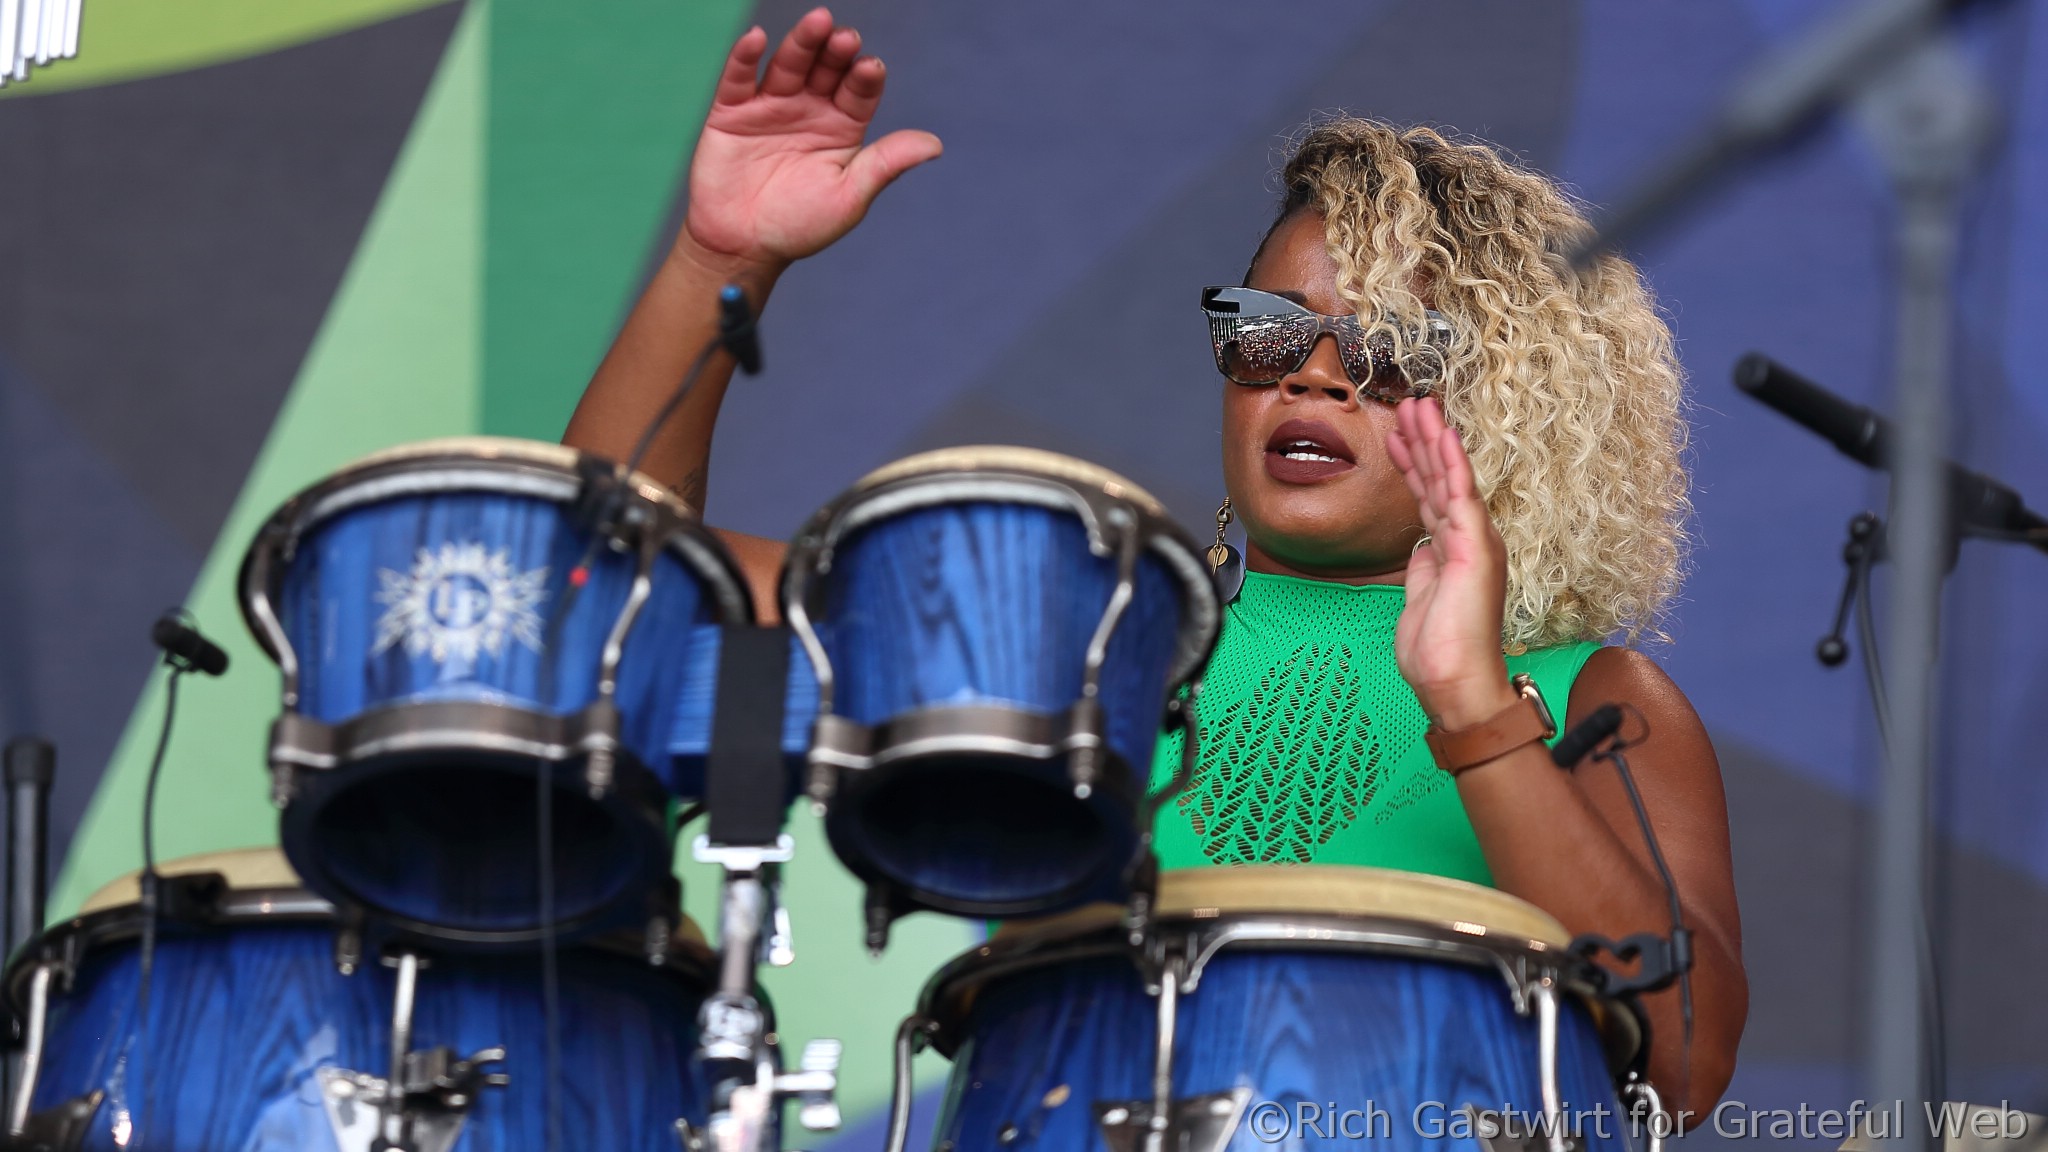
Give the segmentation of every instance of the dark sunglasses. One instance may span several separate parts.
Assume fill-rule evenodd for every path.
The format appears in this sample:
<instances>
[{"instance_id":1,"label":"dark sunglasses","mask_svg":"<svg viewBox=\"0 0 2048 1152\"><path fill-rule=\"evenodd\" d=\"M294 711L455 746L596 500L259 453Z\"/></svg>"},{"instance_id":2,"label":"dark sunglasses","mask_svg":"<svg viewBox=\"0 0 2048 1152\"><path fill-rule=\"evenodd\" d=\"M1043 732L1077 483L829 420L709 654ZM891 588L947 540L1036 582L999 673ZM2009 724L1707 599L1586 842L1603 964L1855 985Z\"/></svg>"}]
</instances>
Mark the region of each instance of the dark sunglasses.
<instances>
[{"instance_id":1,"label":"dark sunglasses","mask_svg":"<svg viewBox=\"0 0 2048 1152\"><path fill-rule=\"evenodd\" d=\"M1334 337L1345 372L1361 394L1388 403L1429 394L1438 384L1453 332L1448 321L1436 311L1426 311L1423 332L1410 334L1400 355L1385 323L1369 329L1354 316L1327 316L1274 293L1233 286L1215 286L1202 289L1202 308L1208 319L1218 369L1234 383L1249 386L1271 385L1302 368L1324 332Z\"/></svg>"}]
</instances>

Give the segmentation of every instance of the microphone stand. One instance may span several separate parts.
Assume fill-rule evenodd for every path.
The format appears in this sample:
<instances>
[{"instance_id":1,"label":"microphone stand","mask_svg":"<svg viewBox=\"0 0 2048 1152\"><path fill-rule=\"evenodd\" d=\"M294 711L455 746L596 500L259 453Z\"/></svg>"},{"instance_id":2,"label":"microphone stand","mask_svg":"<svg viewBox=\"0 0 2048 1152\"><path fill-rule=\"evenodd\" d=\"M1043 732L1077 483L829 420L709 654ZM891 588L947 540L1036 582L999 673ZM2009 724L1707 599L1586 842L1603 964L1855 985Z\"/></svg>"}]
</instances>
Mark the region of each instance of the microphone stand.
<instances>
[{"instance_id":1,"label":"microphone stand","mask_svg":"<svg viewBox=\"0 0 2048 1152\"><path fill-rule=\"evenodd\" d=\"M1940 587L1948 562L1947 408L1953 303L1951 292L1960 244L1962 194L1990 139L1995 115L1988 95L1952 42L1929 43L1872 94L1863 111L1898 195L1896 242L1900 264L1895 413L1898 425L1888 549L1896 576L1885 627L1887 647L1898 656L1885 701L1892 728L1881 774L1872 855L1871 903L1865 948L1873 968L1866 1002L1869 1085L1873 1100L1925 1100L1934 1074L1926 1008L1914 1009L1933 978L1921 943L1928 938L1929 807ZM1894 1148L1933 1147L1932 1133L1898 1133L1886 1142Z\"/></svg>"},{"instance_id":2,"label":"microphone stand","mask_svg":"<svg viewBox=\"0 0 2048 1152\"><path fill-rule=\"evenodd\" d=\"M49 742L33 737L22 737L8 743L4 755L4 775L8 798L8 821L6 835L6 894L4 953L9 959L44 927L47 886L47 836L49 793L54 776L55 750ZM6 1038L9 1052L0 1068L0 1101L13 1101L13 1088L20 1075L20 1022L9 1012Z\"/></svg>"}]
</instances>

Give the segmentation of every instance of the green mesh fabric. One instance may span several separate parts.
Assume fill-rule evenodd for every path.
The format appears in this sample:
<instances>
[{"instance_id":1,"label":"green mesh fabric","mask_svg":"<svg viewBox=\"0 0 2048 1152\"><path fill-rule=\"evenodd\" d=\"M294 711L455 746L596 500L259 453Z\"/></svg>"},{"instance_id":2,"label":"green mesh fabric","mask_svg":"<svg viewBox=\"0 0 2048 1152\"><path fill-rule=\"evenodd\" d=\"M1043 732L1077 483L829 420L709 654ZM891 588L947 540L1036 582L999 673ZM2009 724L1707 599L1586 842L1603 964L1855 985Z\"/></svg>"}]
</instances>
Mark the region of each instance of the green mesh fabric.
<instances>
[{"instance_id":1,"label":"green mesh fabric","mask_svg":"<svg viewBox=\"0 0 2048 1152\"><path fill-rule=\"evenodd\" d=\"M1226 615L1217 648L1206 669L1198 710L1200 730L1196 771L1189 787L1161 810L1155 845L1164 867L1285 863L1352 864L1430 873L1491 885L1491 877L1452 778L1436 768L1421 737L1428 721L1396 667L1392 640L1406 592L1396 585L1353 586L1252 572ZM1572 682L1598 644L1582 642L1508 657L1509 671L1530 673L1561 721ZM1152 788L1164 788L1181 759L1178 734L1161 739L1153 765Z\"/></svg>"}]
</instances>

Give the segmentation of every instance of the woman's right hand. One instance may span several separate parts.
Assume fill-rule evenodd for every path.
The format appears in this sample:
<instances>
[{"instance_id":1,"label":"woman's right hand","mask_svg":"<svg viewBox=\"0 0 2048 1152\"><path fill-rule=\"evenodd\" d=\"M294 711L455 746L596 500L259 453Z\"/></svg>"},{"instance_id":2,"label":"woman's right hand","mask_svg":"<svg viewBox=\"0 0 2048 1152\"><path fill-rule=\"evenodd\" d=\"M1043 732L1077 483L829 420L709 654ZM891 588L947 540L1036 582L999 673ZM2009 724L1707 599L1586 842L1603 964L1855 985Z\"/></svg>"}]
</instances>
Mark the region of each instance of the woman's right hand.
<instances>
[{"instance_id":1,"label":"woman's right hand","mask_svg":"<svg viewBox=\"0 0 2048 1152\"><path fill-rule=\"evenodd\" d=\"M878 58L860 55L861 35L850 27L836 26L829 11L821 6L804 16L776 49L761 80L756 80L768 38L758 25L740 38L728 56L690 168L688 215L677 248L693 244L716 256L778 270L792 261L822 250L859 223L878 193L903 172L939 155L943 146L933 133L898 130L863 147L866 131L883 93L886 69Z\"/></svg>"}]
</instances>

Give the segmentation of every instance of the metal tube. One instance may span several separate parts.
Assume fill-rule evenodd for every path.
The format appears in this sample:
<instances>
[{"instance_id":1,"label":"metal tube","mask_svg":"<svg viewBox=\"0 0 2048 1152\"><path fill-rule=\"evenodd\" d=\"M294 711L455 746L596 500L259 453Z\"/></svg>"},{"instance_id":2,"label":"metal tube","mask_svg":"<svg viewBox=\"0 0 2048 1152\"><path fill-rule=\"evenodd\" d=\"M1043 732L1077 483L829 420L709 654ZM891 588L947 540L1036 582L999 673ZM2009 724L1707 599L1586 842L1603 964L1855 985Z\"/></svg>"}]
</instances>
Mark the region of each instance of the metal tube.
<instances>
[{"instance_id":1,"label":"metal tube","mask_svg":"<svg viewBox=\"0 0 2048 1152\"><path fill-rule=\"evenodd\" d=\"M1165 1152L1173 1114L1172 1069L1176 1040L1177 1008L1184 963L1178 952L1166 957L1159 980L1156 1041L1152 1091L1152 1113L1144 1145L1146 1152Z\"/></svg>"},{"instance_id":2,"label":"metal tube","mask_svg":"<svg viewBox=\"0 0 2048 1152\"><path fill-rule=\"evenodd\" d=\"M1955 45L1944 39L1922 48L1870 96L1864 111L1898 194L1899 315L1897 320L1894 476L1888 544L1895 571L1887 613L1889 745L1879 780L1866 954L1873 965L1867 1008L1871 1099L1905 1101L1908 1110L1929 1095L1932 1046L1922 1001L1933 981L1922 959L1929 857L1927 811L1932 764L1940 591L1951 552L1943 458L1947 455L1949 398L1945 382L1951 354L1951 286L1959 245L1961 190L1993 128L1989 96ZM1931 1134L1898 1132L1887 1141L1892 1147L1931 1146Z\"/></svg>"},{"instance_id":3,"label":"metal tube","mask_svg":"<svg viewBox=\"0 0 2048 1152\"><path fill-rule=\"evenodd\" d=\"M38 966L32 976L19 1077L9 1106L8 1129L9 1136L20 1136L26 1127L37 1081L44 1044L48 1003L52 981L53 965L44 964Z\"/></svg>"},{"instance_id":4,"label":"metal tube","mask_svg":"<svg viewBox=\"0 0 2048 1152\"><path fill-rule=\"evenodd\" d=\"M6 746L4 776L9 798L5 948L9 955L42 930L44 922L47 887L47 833L49 793L54 776L55 750L48 742L30 736L12 741Z\"/></svg>"},{"instance_id":5,"label":"metal tube","mask_svg":"<svg viewBox=\"0 0 2048 1152\"><path fill-rule=\"evenodd\" d=\"M905 1152L910 1125L913 1090L913 1064L918 1038L928 1034L932 1022L914 1012L902 1021L896 1035L890 1112L885 1152Z\"/></svg>"},{"instance_id":6,"label":"metal tube","mask_svg":"<svg viewBox=\"0 0 2048 1152\"><path fill-rule=\"evenodd\" d=\"M1539 1087L1544 1115L1545 1135L1549 1152L1568 1152L1571 1146L1565 1130L1564 1108L1558 1071L1559 1009L1554 974L1545 971L1530 985L1530 995L1536 1011L1539 1037Z\"/></svg>"},{"instance_id":7,"label":"metal tube","mask_svg":"<svg viewBox=\"0 0 2048 1152\"><path fill-rule=\"evenodd\" d=\"M411 1049L412 1029L419 961L417 954L408 951L398 955L391 1034L391 1068L389 1080L393 1093L402 1092L405 1081L405 1060Z\"/></svg>"}]
</instances>

